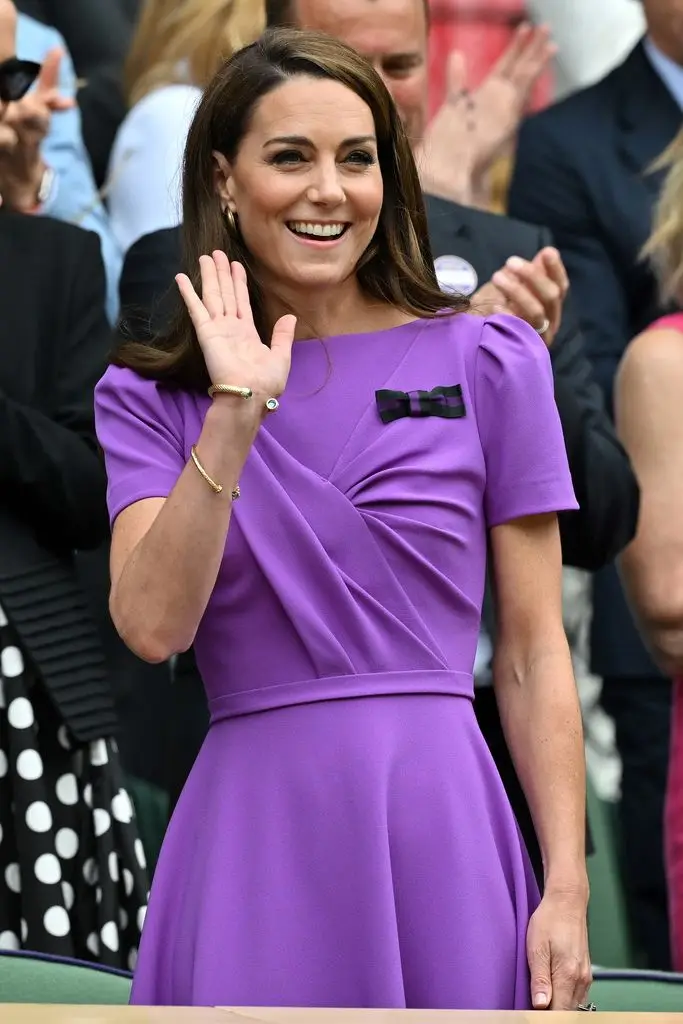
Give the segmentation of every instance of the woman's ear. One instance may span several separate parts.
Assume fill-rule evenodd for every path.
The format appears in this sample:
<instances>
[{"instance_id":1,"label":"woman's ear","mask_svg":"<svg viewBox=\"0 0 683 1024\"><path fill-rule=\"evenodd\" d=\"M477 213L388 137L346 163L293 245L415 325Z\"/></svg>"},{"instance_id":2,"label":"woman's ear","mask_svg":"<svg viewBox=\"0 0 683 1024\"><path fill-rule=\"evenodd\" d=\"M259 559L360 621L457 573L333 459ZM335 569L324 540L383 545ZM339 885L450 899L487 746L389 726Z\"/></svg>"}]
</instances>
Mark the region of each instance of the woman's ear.
<instances>
[{"instance_id":1,"label":"woman's ear","mask_svg":"<svg viewBox=\"0 0 683 1024\"><path fill-rule=\"evenodd\" d=\"M212 154L214 161L214 189L220 200L222 210L229 209L235 214L236 208L232 193L232 183L233 183L231 167L226 157L218 151L213 151Z\"/></svg>"}]
</instances>

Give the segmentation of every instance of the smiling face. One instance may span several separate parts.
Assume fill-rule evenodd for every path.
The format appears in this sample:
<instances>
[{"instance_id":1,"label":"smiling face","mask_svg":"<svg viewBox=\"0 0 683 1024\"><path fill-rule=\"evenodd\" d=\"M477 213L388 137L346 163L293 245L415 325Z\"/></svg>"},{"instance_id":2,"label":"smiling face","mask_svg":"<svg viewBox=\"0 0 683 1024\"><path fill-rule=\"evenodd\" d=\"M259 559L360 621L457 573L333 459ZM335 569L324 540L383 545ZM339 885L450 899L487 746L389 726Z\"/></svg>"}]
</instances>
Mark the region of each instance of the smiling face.
<instances>
[{"instance_id":1,"label":"smiling face","mask_svg":"<svg viewBox=\"0 0 683 1024\"><path fill-rule=\"evenodd\" d=\"M383 201L383 182L378 160L372 111L357 94L336 81L299 75L288 80L265 95L255 107L250 124L231 165L218 155L217 189L222 201L237 217L241 236L258 266L260 281L266 293L270 285L288 292L333 287L353 278L359 261L375 234Z\"/></svg>"}]
</instances>

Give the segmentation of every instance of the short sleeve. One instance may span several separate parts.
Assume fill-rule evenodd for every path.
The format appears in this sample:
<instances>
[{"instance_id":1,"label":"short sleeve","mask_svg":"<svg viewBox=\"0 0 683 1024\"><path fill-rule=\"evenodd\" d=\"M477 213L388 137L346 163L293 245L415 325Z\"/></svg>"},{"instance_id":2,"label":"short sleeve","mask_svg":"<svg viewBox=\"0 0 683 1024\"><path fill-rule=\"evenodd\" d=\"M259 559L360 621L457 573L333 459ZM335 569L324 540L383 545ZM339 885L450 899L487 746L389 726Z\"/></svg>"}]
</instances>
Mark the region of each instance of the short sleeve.
<instances>
[{"instance_id":1,"label":"short sleeve","mask_svg":"<svg viewBox=\"0 0 683 1024\"><path fill-rule=\"evenodd\" d=\"M513 316L498 315L484 321L475 363L475 406L486 469L485 511L487 526L492 527L523 516L577 509L560 419L555 400L551 363L547 348L541 337L529 325Z\"/></svg>"},{"instance_id":2,"label":"short sleeve","mask_svg":"<svg viewBox=\"0 0 683 1024\"><path fill-rule=\"evenodd\" d=\"M123 509L139 500L154 497L168 497L185 466L182 416L172 393L160 387L157 382L144 379L128 369L110 367L95 389L95 418L98 441L104 453L108 480L107 499L111 523Z\"/></svg>"}]
</instances>

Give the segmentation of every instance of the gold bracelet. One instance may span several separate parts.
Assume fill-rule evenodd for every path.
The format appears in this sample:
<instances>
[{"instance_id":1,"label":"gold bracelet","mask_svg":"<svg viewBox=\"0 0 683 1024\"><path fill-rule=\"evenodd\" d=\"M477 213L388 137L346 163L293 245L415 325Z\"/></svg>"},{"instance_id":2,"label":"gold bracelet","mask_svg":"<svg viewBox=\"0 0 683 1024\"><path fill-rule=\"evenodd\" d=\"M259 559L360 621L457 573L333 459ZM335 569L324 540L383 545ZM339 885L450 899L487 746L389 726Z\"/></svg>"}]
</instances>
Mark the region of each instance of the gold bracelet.
<instances>
[{"instance_id":1,"label":"gold bracelet","mask_svg":"<svg viewBox=\"0 0 683 1024\"><path fill-rule=\"evenodd\" d=\"M242 387L225 384L212 384L208 391L209 397L213 398L218 394L225 394L232 395L246 399L251 398L253 394L252 389L248 387Z\"/></svg>"},{"instance_id":2,"label":"gold bracelet","mask_svg":"<svg viewBox=\"0 0 683 1024\"><path fill-rule=\"evenodd\" d=\"M212 479L201 464L196 452L196 445L191 445L191 457L195 466L202 477L216 494L220 494L223 490L223 486ZM241 495L239 483L231 490L231 498L234 500L238 499Z\"/></svg>"},{"instance_id":3,"label":"gold bracelet","mask_svg":"<svg viewBox=\"0 0 683 1024\"><path fill-rule=\"evenodd\" d=\"M220 384L213 384L208 390L209 397L213 398L218 394L227 394L248 399L253 396L253 392L251 388ZM276 398L270 397L265 402L265 407L267 412L271 412L276 411L279 407L279 403Z\"/></svg>"}]
</instances>

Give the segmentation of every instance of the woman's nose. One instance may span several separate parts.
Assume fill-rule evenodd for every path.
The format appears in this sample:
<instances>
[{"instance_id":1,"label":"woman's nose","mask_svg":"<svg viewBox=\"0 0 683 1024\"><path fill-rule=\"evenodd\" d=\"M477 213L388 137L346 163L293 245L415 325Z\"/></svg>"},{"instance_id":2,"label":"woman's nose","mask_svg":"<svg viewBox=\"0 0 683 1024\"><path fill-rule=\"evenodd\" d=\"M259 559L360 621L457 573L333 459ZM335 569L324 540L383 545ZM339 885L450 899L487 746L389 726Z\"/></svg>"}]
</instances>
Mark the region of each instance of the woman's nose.
<instances>
[{"instance_id":1,"label":"woman's nose","mask_svg":"<svg viewBox=\"0 0 683 1024\"><path fill-rule=\"evenodd\" d=\"M309 192L311 201L328 205L338 204L344 200L345 194L342 186L336 161L320 165L316 168Z\"/></svg>"}]
</instances>

